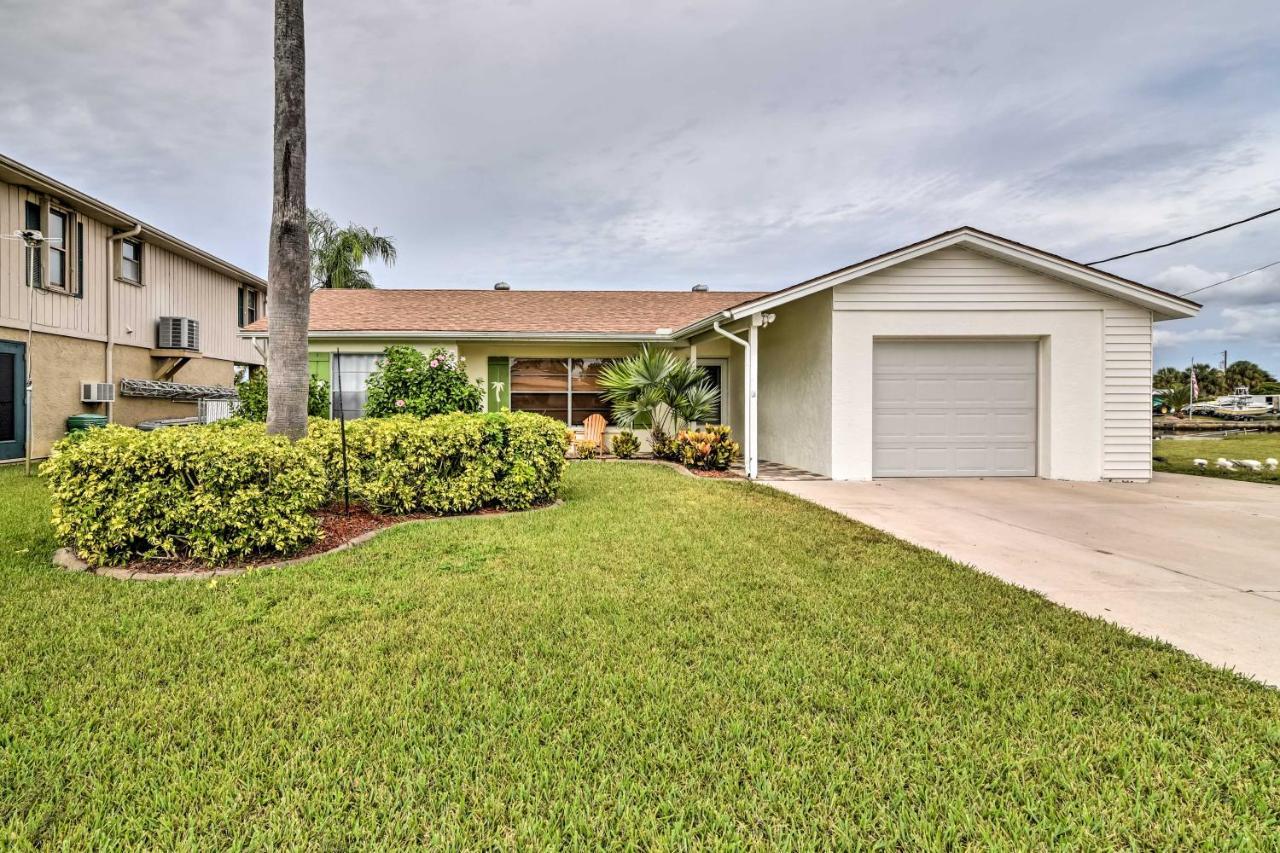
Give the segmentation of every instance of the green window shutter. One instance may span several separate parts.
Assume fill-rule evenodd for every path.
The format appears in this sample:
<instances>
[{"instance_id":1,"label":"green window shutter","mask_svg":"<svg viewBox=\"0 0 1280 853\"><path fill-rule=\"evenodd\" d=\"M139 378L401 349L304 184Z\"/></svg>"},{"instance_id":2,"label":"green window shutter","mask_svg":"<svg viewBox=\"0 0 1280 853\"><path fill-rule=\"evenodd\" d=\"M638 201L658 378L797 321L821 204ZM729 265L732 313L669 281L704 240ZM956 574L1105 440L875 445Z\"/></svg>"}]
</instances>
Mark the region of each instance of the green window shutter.
<instances>
[{"instance_id":1,"label":"green window shutter","mask_svg":"<svg viewBox=\"0 0 1280 853\"><path fill-rule=\"evenodd\" d=\"M326 383L331 385L331 361L329 352L310 352L308 355L308 362L309 372L313 377Z\"/></svg>"},{"instance_id":2,"label":"green window shutter","mask_svg":"<svg viewBox=\"0 0 1280 853\"><path fill-rule=\"evenodd\" d=\"M505 356L490 356L488 360L487 385L487 411L494 412L510 407L510 358Z\"/></svg>"},{"instance_id":3,"label":"green window shutter","mask_svg":"<svg viewBox=\"0 0 1280 853\"><path fill-rule=\"evenodd\" d=\"M83 222L76 222L76 238L75 242L76 258L76 296L83 298L84 294L84 226Z\"/></svg>"}]
</instances>

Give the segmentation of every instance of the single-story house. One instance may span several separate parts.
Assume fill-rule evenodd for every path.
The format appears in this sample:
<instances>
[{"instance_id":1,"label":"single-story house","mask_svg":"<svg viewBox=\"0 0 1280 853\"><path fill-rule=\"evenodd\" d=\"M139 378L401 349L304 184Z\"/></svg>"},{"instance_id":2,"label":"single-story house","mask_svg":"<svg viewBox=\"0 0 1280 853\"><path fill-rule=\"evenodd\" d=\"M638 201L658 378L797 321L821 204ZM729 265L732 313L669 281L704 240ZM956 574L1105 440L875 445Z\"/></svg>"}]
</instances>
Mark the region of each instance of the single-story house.
<instances>
[{"instance_id":1,"label":"single-story house","mask_svg":"<svg viewBox=\"0 0 1280 853\"><path fill-rule=\"evenodd\" d=\"M316 292L311 305L310 346L313 370L326 378L341 370L347 411L359 411L364 383L380 350L392 343L447 347L466 360L470 374L488 389L487 406L542 411L577 425L590 413L609 414L594 379L603 361L634 353L642 344L670 347L707 368L724 393L719 419L731 425L743 444L747 473L754 476L762 459L838 479L1028 476L1070 480L1144 480L1150 478L1152 326L1157 321L1195 316L1200 306L1191 301L974 228L962 227L773 292L385 290ZM267 322L259 320L242 333L265 344Z\"/></svg>"}]
</instances>

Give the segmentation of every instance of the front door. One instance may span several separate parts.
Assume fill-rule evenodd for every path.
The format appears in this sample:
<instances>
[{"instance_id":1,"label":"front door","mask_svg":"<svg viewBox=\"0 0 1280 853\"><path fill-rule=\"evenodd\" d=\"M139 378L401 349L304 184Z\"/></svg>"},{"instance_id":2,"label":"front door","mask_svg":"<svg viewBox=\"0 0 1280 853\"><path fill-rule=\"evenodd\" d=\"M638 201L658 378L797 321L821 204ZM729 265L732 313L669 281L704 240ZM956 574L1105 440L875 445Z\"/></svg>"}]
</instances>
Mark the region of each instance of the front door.
<instances>
[{"instance_id":1,"label":"front door","mask_svg":"<svg viewBox=\"0 0 1280 853\"><path fill-rule=\"evenodd\" d=\"M26 426L25 409L25 344L0 340L0 461L25 457Z\"/></svg>"}]
</instances>

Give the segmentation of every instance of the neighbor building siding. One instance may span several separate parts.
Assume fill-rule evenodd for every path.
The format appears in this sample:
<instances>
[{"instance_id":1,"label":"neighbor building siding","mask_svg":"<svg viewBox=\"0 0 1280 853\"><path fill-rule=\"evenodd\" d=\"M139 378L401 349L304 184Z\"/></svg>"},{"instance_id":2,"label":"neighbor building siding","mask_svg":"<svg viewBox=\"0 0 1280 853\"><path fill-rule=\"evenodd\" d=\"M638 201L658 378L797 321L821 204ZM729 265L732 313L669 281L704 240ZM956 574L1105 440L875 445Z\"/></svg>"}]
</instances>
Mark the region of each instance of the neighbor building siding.
<instances>
[{"instance_id":1,"label":"neighbor building siding","mask_svg":"<svg viewBox=\"0 0 1280 853\"><path fill-rule=\"evenodd\" d=\"M239 338L237 320L237 292L241 282L143 239L143 283L139 286L115 280L109 239L112 228L82 213L74 213L74 222L83 226L83 244L69 258L83 257L83 285L78 296L38 288L29 300L23 243L15 240L0 240L0 326L26 329L30 315L35 331L105 342L107 333L106 290L110 281L114 313L113 338L115 343L154 349L157 319L162 316L189 316L201 321L202 356L250 364L262 364L262 357L248 340ZM0 234L11 235L25 226L25 203L40 203L45 197L13 184L0 181ZM69 272L74 286L81 271ZM78 231L73 223L69 233Z\"/></svg>"},{"instance_id":2,"label":"neighbor building siding","mask_svg":"<svg viewBox=\"0 0 1280 853\"><path fill-rule=\"evenodd\" d=\"M1150 471L1151 312L1120 300L968 249L950 247L833 288L833 309L838 312L872 312L887 319L897 312L926 313L981 312L984 319L939 325L939 334L962 336L978 334L997 337L1014 334L1042 339L1042 359L1046 365L1053 356L1050 329L1063 327L1063 321L1047 319L1051 314L1074 318L1070 325L1078 331L1080 317L1090 316L1101 340L1101 364L1092 387L1072 390L1095 398L1101 417L1087 428L1097 430L1102 457L1095 476L1110 479L1149 479ZM1042 431L1041 459L1048 459L1050 435ZM1051 393L1050 376L1041 376L1042 394ZM1053 390L1061 407L1068 403L1061 387ZM1041 475L1059 476L1045 461ZM999 318L1003 315L1010 321L1002 332ZM1083 474L1073 465L1072 480ZM1043 417L1055 415L1045 408Z\"/></svg>"}]
</instances>

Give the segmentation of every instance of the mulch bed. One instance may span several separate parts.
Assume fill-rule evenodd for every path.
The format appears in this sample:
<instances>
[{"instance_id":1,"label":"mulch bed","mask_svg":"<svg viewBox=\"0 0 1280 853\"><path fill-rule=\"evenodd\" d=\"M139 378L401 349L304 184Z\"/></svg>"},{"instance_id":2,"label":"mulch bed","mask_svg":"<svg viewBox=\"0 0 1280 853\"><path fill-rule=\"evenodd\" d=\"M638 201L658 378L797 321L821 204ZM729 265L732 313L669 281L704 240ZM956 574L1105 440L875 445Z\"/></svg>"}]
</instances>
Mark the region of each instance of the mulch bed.
<instances>
[{"instance_id":1,"label":"mulch bed","mask_svg":"<svg viewBox=\"0 0 1280 853\"><path fill-rule=\"evenodd\" d=\"M132 562L123 567L127 570L149 574L170 574L246 568L295 560L324 553L367 533L408 521L447 517L442 515L426 513L398 515L377 515L362 506L353 504L348 515L340 503L322 508L314 513L321 526L321 535L315 542L292 554L262 554L215 566L197 558L154 558ZM464 515L481 515L502 514L505 510L486 508Z\"/></svg>"}]
</instances>

